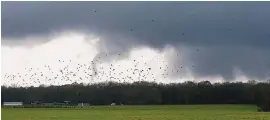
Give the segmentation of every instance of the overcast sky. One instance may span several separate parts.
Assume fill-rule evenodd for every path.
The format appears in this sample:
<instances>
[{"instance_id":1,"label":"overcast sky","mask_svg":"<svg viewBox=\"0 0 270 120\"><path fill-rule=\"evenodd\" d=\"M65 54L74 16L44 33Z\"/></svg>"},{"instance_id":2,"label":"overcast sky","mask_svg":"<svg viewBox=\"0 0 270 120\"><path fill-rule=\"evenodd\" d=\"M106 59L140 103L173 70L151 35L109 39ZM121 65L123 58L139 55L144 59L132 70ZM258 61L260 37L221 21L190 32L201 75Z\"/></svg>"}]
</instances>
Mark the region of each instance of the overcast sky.
<instances>
[{"instance_id":1,"label":"overcast sky","mask_svg":"<svg viewBox=\"0 0 270 120\"><path fill-rule=\"evenodd\" d=\"M2 25L1 29L2 39L1 52L2 68L2 84L12 84L17 83L22 79L30 84L63 84L76 81L77 80L85 82L103 81L108 80L108 75L111 80L124 80L128 81L141 80L164 82L180 82L188 80L192 80L199 81L203 80L218 81L244 81L253 79L258 80L265 80L270 79L270 2L1 2L1 19ZM91 70L86 71L91 73L96 70L100 72L105 72L103 76L98 73L99 77L86 78L85 68L80 67L81 72L71 78L60 77L59 70L64 68L66 65L75 72L77 64L85 64L91 66ZM141 73L141 79L126 69L137 69L133 66L138 62L139 69L149 73ZM49 65L56 72L50 73L44 65ZM16 75L15 79L6 78L4 74L11 75ZM114 72L109 76L110 72L110 64L114 65ZM57 79L46 80L53 76L57 76ZM36 75L30 79L30 76L35 73L44 75ZM36 68L30 72L26 70ZM133 76L130 80L126 76ZM91 61L97 61L92 64ZM73 79L68 82L67 79ZM58 62L62 60L65 62Z\"/></svg>"}]
</instances>

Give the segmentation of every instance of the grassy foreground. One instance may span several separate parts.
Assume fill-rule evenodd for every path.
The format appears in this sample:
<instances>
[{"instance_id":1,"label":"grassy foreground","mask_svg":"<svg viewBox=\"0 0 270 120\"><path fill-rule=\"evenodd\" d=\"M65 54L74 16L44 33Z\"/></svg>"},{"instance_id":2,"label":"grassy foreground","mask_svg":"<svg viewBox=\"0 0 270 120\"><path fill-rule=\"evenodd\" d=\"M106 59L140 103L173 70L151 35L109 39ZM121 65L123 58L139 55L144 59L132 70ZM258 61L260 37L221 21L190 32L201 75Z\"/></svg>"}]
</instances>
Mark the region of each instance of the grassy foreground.
<instances>
[{"instance_id":1,"label":"grassy foreground","mask_svg":"<svg viewBox=\"0 0 270 120\"><path fill-rule=\"evenodd\" d=\"M162 106L97 106L86 108L53 108L55 109L47 108L1 108L2 120L270 120L270 113L262 113L256 111L256 106L248 105L174 105L168 106L168 105Z\"/></svg>"}]
</instances>

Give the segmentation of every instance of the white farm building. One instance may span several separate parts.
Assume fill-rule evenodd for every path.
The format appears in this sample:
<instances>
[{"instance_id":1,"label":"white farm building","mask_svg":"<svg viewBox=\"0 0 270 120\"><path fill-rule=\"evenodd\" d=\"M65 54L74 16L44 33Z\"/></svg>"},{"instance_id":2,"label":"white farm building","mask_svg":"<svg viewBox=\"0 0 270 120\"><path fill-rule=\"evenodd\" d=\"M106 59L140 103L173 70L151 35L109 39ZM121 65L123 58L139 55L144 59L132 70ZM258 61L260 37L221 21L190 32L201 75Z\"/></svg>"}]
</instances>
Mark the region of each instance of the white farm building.
<instances>
[{"instance_id":1,"label":"white farm building","mask_svg":"<svg viewBox=\"0 0 270 120\"><path fill-rule=\"evenodd\" d=\"M22 106L23 104L23 102L5 102L4 101L3 106Z\"/></svg>"},{"instance_id":2,"label":"white farm building","mask_svg":"<svg viewBox=\"0 0 270 120\"><path fill-rule=\"evenodd\" d=\"M90 106L90 104L88 103L78 103L78 106L82 106L80 107L86 106Z\"/></svg>"}]
</instances>

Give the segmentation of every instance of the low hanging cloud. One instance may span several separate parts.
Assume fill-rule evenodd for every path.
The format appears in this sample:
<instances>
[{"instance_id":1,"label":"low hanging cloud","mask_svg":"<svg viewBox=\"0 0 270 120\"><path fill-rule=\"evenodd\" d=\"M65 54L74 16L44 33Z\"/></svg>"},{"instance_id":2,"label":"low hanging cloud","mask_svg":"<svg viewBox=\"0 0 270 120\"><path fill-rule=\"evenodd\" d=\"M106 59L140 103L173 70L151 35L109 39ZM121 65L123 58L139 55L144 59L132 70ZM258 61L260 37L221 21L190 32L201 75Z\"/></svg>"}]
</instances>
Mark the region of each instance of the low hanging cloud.
<instances>
[{"instance_id":1,"label":"low hanging cloud","mask_svg":"<svg viewBox=\"0 0 270 120\"><path fill-rule=\"evenodd\" d=\"M78 33L83 34L77 36L86 36L88 40L98 38L99 40L95 46L96 51L90 59L95 60L107 54L111 56L106 59L102 59L100 63L110 62L117 59L122 60L129 59L131 53L135 50L144 48L149 50L162 52L170 49L171 53L166 53L166 57L169 71L175 71L171 74L168 74L170 81L181 79L188 75L185 80L204 79L212 80L216 79L223 80L241 80L248 79L265 80L270 78L270 67L269 63L270 57L270 36L269 29L270 13L269 2L2 2L2 61L3 55L12 56L7 51L21 51L28 55L29 49L25 49L20 46L36 48L34 51L45 45L54 47L53 49L47 48L56 53L60 53L65 52L66 56L71 55L82 57L90 52L90 48L84 50L85 54L71 53L77 50L84 48L84 42L76 39L82 39L69 37L68 33L59 33L59 31L65 31L74 30ZM69 40L63 40L59 38L59 35ZM67 47L65 51L61 51L63 46ZM141 52L145 57L147 52ZM53 58L59 58L57 54ZM14 45L13 49L9 48ZM89 60L90 58L83 58ZM6 66L13 66L7 64ZM75 48L76 44L78 48Z\"/></svg>"},{"instance_id":2,"label":"low hanging cloud","mask_svg":"<svg viewBox=\"0 0 270 120\"><path fill-rule=\"evenodd\" d=\"M127 54L118 53L116 54L100 50L99 48L102 43L103 39L87 34L74 31L69 31L67 32L60 32L58 36L36 37L28 37L26 41L35 41L41 39L48 38L47 42L28 45L26 43L18 45L16 42L25 41L23 40L17 40L11 41L3 39L3 42L9 42L9 45L2 45L2 84L7 85L17 85L28 86L32 85L36 86L41 84L48 85L69 84L74 82L87 84L92 83L108 81L124 82L145 81L151 81L167 83L174 82L180 82L193 76L183 74L183 78L173 78L167 73L174 73L168 71L169 57L175 52L173 47L168 46L161 50L153 49L146 46L137 46L125 52Z\"/></svg>"}]
</instances>

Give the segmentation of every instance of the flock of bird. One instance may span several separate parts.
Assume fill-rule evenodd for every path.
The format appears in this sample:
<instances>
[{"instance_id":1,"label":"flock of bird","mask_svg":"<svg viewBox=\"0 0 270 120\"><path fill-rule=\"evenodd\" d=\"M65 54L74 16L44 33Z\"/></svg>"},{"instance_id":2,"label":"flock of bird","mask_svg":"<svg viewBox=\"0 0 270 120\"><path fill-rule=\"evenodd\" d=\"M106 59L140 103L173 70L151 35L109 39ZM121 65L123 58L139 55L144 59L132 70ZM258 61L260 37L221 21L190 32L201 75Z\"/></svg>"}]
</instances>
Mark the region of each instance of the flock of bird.
<instances>
[{"instance_id":1,"label":"flock of bird","mask_svg":"<svg viewBox=\"0 0 270 120\"><path fill-rule=\"evenodd\" d=\"M43 84L44 81L48 82L52 84L59 84L64 81L68 83L71 83L83 81L88 81L88 83L93 83L96 81L101 81L103 80L110 81L112 80L121 82L140 81L151 79L155 82L157 80L156 76L153 72L153 69L150 67L138 68L138 64L144 64L146 67L147 62L142 63L138 60L132 60L133 66L129 68L130 67L122 66L126 69L123 71L117 72L117 69L122 65L111 64L107 66L99 66L99 68L95 68L97 67L96 63L101 59L99 56L98 59L83 64L81 63L75 63L77 64L75 69L71 69L70 64L75 62L71 60L58 60L59 64L65 64L64 67L53 71L53 66L48 65L44 65L43 68L39 67L40 68L25 68L25 74L21 73L11 74L6 73L4 76L4 82L11 83L17 80L21 80L15 84L21 84L24 86L31 86L31 81L35 84ZM169 70L169 66L167 65L158 68L163 78L169 77L170 75L177 74L184 68L183 66L177 67L175 66ZM110 71L105 71L104 67L108 67ZM44 73L44 67L48 71ZM151 22L156 22L156 20L151 20ZM130 28L130 33L134 29ZM96 13L98 10L92 10ZM185 35L184 33L180 33L178 34ZM109 57L106 53L105 57ZM193 69L196 66L192 65ZM229 29L230 32L233 29ZM199 50L197 48L197 53ZM162 61L165 65L164 61Z\"/></svg>"},{"instance_id":2,"label":"flock of bird","mask_svg":"<svg viewBox=\"0 0 270 120\"><path fill-rule=\"evenodd\" d=\"M52 85L64 83L68 83L70 84L75 82L79 83L81 82L94 83L100 81L109 81L124 82L145 81L149 81L149 79L153 81L157 80L157 74L153 71L153 67L145 67L154 60L146 61L141 61L138 59L131 60L132 65L131 67L123 66L120 64L116 64L112 63L108 64L96 64L101 63L101 59L109 59L105 57L111 57L106 54L106 56L98 57L94 60L87 63L77 63L76 61L68 60L57 60L58 64L61 64L62 68L56 68L50 65L43 65L43 67L38 67L24 68L24 72L20 73L10 74L6 73L4 76L5 82L10 83L17 81L16 85L31 86L32 83L37 84L44 84L44 82L48 82ZM165 79L171 75L179 73L183 66L178 67L174 66L174 68L170 69L168 64L163 60L161 60L163 66L154 66L157 72L161 73L161 77ZM156 55L153 59L158 60L160 58ZM116 55L121 56L121 53ZM143 65L144 67L139 67ZM145 56L141 56L142 58ZM196 66L191 66L194 67Z\"/></svg>"}]
</instances>

